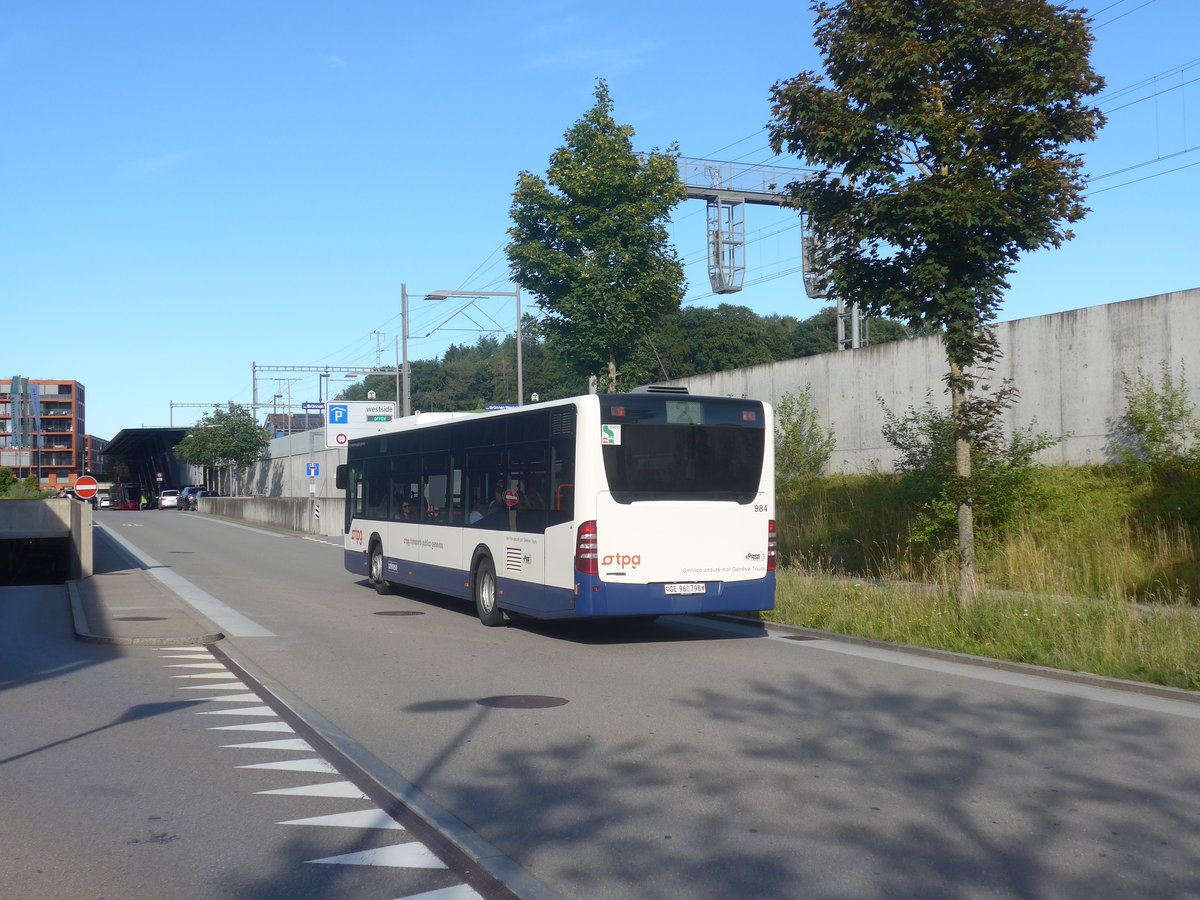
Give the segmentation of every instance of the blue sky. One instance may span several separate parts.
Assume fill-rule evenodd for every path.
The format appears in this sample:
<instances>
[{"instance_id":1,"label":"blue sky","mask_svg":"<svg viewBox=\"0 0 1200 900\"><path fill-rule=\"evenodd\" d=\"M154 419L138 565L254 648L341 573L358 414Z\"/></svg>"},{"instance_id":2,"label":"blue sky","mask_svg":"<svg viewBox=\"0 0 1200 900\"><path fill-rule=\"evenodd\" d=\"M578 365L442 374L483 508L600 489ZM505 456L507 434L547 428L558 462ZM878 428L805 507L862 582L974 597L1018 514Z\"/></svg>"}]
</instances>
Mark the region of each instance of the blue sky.
<instances>
[{"instance_id":1,"label":"blue sky","mask_svg":"<svg viewBox=\"0 0 1200 900\"><path fill-rule=\"evenodd\" d=\"M800 166L799 159L774 160L766 146L769 88L778 80L818 66L807 3L540 2L429 4L390 2L38 2L11 0L0 8L0 300L6 312L0 375L79 380L87 387L88 431L108 439L124 428L193 422L204 410L173 404L252 401L251 363L263 366L367 366L394 362L402 282L411 293L410 358L432 358L454 342L474 343L481 327L512 329L512 300L489 300L446 322L458 306L419 299L437 289L511 291L502 250L514 182L522 169L542 174L567 129L592 105L596 77L607 78L618 121L634 126L639 150L678 144L683 156ZM1199 286L1200 84L1200 6L1192 0L1096 0L1094 65L1110 85L1098 103L1112 115L1099 140L1083 148L1093 182L1090 213L1066 248L1026 256L1015 274L1001 316L1004 321ZM707 287L704 202L688 200L676 210L671 235L688 268L687 305L743 304L762 314L813 315L822 305L803 294L795 213L749 207L746 290L718 299ZM295 403L317 399L317 376L259 375L260 402L287 391Z\"/></svg>"}]
</instances>

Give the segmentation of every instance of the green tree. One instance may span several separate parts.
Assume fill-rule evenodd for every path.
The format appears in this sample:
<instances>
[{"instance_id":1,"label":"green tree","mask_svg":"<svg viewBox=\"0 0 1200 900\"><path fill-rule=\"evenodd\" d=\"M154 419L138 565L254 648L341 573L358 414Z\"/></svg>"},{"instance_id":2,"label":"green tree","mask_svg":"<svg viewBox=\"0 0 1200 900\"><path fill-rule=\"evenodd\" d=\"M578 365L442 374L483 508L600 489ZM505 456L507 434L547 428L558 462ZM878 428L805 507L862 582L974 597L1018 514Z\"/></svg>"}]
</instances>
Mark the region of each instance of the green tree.
<instances>
[{"instance_id":1,"label":"green tree","mask_svg":"<svg viewBox=\"0 0 1200 900\"><path fill-rule=\"evenodd\" d=\"M678 175L676 147L639 157L632 149L633 127L616 124L607 85L601 78L595 89L596 104L564 134L566 144L552 154L546 180L527 172L520 173L513 196L511 242L506 249L514 279L537 298L545 334L560 356L582 375L605 374L608 390L615 390L624 363L665 316L678 309L685 284L681 260L668 242L664 219L686 194Z\"/></svg>"},{"instance_id":2,"label":"green tree","mask_svg":"<svg viewBox=\"0 0 1200 900\"><path fill-rule=\"evenodd\" d=\"M1073 235L1064 226L1084 216L1082 162L1069 146L1095 137L1104 117L1082 100L1104 86L1088 62L1092 39L1084 12L1043 0L845 0L839 3L815 2L816 40L828 79L811 71L773 85L770 139L774 151L795 153L824 168L810 180L786 185L785 194L810 215L820 252L819 273L848 302L859 303L868 315L892 315L914 328L939 329L946 351L954 430L960 602L976 597L969 395L998 352L992 327L1007 277L1022 252L1061 244Z\"/></svg>"},{"instance_id":3,"label":"green tree","mask_svg":"<svg viewBox=\"0 0 1200 900\"><path fill-rule=\"evenodd\" d=\"M267 428L258 425L252 412L245 406L228 403L225 409L218 407L203 416L174 449L176 456L185 462L208 469L229 469L231 476L235 471L244 469L260 458L271 438Z\"/></svg>"},{"instance_id":4,"label":"green tree","mask_svg":"<svg viewBox=\"0 0 1200 900\"><path fill-rule=\"evenodd\" d=\"M0 495L7 494L18 481L12 470L6 467L0 467Z\"/></svg>"}]
</instances>

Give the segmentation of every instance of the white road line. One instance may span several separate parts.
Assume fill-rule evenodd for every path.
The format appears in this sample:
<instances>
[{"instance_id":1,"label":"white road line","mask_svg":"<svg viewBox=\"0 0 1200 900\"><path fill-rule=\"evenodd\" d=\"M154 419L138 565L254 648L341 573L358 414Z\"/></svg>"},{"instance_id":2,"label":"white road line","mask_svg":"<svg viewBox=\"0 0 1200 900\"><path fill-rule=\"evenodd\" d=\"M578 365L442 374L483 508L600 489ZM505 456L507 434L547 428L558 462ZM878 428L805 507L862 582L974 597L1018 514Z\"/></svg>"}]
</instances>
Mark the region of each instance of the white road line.
<instances>
[{"instance_id":1,"label":"white road line","mask_svg":"<svg viewBox=\"0 0 1200 900\"><path fill-rule=\"evenodd\" d=\"M814 650L836 653L987 682L1110 704L1118 706L1200 720L1200 704L1061 680L1050 677L988 668L886 649L867 647L830 640L793 641L776 632L771 638L793 645L798 650Z\"/></svg>"},{"instance_id":2,"label":"white road line","mask_svg":"<svg viewBox=\"0 0 1200 900\"><path fill-rule=\"evenodd\" d=\"M258 534L274 538L286 538L291 536L289 535L260 529L249 526L231 522L223 519L213 518L202 515L189 517L190 521L203 521L232 528L249 531Z\"/></svg>"},{"instance_id":3,"label":"white road line","mask_svg":"<svg viewBox=\"0 0 1200 900\"><path fill-rule=\"evenodd\" d=\"M149 572L170 590L215 624L228 635L239 637L275 637L274 633L264 628L233 608L190 583L177 573L148 556L133 544L100 523L95 524L130 554L145 566Z\"/></svg>"}]
</instances>

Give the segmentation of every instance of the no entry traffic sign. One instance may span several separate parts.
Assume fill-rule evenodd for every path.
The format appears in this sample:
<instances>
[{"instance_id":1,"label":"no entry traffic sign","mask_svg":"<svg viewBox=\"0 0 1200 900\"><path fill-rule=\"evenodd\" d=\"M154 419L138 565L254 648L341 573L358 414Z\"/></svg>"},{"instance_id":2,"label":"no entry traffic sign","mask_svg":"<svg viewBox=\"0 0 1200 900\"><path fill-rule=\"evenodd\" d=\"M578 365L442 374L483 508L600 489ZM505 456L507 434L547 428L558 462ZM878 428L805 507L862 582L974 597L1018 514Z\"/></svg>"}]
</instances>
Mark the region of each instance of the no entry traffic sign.
<instances>
[{"instance_id":1,"label":"no entry traffic sign","mask_svg":"<svg viewBox=\"0 0 1200 900\"><path fill-rule=\"evenodd\" d=\"M77 497L81 499L91 499L97 493L98 487L98 483L94 477L85 475L78 478L74 485L74 491Z\"/></svg>"}]
</instances>

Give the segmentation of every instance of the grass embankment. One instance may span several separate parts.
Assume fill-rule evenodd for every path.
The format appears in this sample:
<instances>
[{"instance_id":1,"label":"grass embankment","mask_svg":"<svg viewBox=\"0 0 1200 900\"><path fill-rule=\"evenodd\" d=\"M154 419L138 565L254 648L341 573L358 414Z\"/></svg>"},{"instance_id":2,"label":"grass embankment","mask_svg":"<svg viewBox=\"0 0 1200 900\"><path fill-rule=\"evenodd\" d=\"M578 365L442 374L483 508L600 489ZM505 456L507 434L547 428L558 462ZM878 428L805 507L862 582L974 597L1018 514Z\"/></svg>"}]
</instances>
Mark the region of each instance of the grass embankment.
<instances>
[{"instance_id":1,"label":"grass embankment","mask_svg":"<svg viewBox=\"0 0 1200 900\"><path fill-rule=\"evenodd\" d=\"M1200 690L1200 559L1200 487L1194 479L1157 486L1113 467L1039 468L1011 526L1000 535L980 536L979 569L986 588L976 605L962 610L948 587L956 582L951 555L931 542L911 539L923 526L899 478L882 475L825 478L798 491L783 491L779 507L781 568L774 620L828 631Z\"/></svg>"}]
</instances>

